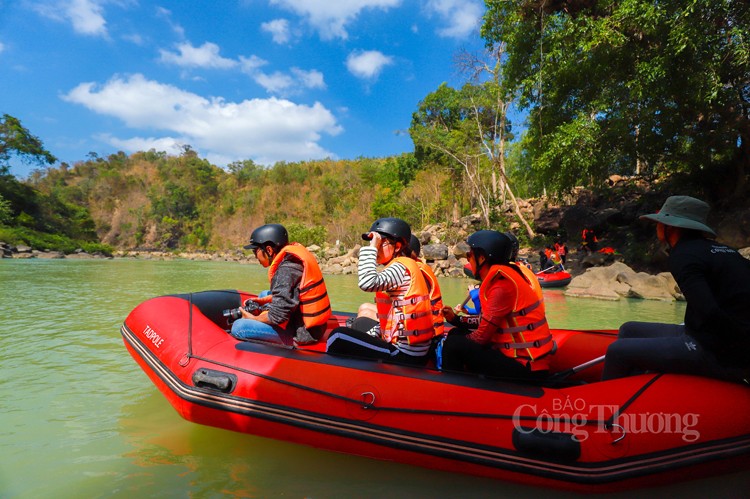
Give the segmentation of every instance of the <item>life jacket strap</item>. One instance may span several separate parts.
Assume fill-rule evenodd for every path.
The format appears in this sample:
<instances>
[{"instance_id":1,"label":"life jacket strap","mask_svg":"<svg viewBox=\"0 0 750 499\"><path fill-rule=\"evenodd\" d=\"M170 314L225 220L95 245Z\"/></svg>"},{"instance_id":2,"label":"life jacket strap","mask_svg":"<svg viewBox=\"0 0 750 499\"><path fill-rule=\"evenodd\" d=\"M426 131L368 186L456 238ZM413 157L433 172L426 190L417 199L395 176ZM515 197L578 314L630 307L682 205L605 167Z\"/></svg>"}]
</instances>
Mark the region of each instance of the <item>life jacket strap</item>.
<instances>
[{"instance_id":1,"label":"life jacket strap","mask_svg":"<svg viewBox=\"0 0 750 499\"><path fill-rule=\"evenodd\" d=\"M408 304L416 304L428 299L430 297L426 295L421 295L417 296L411 298L398 300L393 300L392 307L402 307Z\"/></svg>"},{"instance_id":2,"label":"life jacket strap","mask_svg":"<svg viewBox=\"0 0 750 499\"><path fill-rule=\"evenodd\" d=\"M541 300L539 300L531 305L520 310L512 312L510 315L511 317L524 316L526 315L537 308L542 304Z\"/></svg>"},{"instance_id":3,"label":"life jacket strap","mask_svg":"<svg viewBox=\"0 0 750 499\"><path fill-rule=\"evenodd\" d=\"M541 340L536 340L532 342L513 343L507 342L498 344L500 348L510 350L520 349L535 348L539 348L551 342L553 336L549 335Z\"/></svg>"}]
</instances>

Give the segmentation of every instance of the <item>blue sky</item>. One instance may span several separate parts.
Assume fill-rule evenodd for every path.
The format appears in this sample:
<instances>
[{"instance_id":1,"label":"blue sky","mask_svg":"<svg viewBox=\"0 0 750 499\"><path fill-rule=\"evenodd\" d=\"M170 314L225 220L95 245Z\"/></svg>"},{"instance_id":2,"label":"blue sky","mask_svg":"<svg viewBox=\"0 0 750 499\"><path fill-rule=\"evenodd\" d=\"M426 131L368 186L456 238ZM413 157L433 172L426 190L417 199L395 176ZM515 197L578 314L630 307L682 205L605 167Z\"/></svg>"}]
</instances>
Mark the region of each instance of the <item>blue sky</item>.
<instances>
[{"instance_id":1,"label":"blue sky","mask_svg":"<svg viewBox=\"0 0 750 499\"><path fill-rule=\"evenodd\" d=\"M71 164L86 159L90 151L103 156L119 151L159 150L177 154L185 144L218 166L249 158L261 164L332 157L341 159L388 156L414 150L408 134L395 134L407 129L418 102L444 82L457 87L463 81L453 61L458 50L480 52L484 44L478 33L485 7L481 0L210 0L158 1L136 0L0 0L0 112L17 117L58 159ZM10 172L24 178L34 167L14 161Z\"/></svg>"}]
</instances>

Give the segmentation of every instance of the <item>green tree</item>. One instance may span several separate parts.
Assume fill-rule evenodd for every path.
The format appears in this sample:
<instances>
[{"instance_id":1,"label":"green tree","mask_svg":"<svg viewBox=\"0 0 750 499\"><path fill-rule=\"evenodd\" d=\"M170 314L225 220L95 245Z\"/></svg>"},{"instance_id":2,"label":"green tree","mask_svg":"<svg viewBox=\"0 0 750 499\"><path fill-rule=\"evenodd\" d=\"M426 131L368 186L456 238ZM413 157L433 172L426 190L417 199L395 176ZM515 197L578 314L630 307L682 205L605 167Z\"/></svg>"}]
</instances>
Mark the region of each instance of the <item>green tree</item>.
<instances>
[{"instance_id":1,"label":"green tree","mask_svg":"<svg viewBox=\"0 0 750 499\"><path fill-rule=\"evenodd\" d=\"M12 218L12 213L10 203L10 201L6 200L0 193L0 225L4 224L9 223Z\"/></svg>"},{"instance_id":2,"label":"green tree","mask_svg":"<svg viewBox=\"0 0 750 499\"><path fill-rule=\"evenodd\" d=\"M501 71L504 51L504 44L496 44L481 57L462 52L458 60L460 68L467 77L467 81L460 90L453 89L444 84L422 101L413 117L409 131L417 149L425 156L432 155L435 160L444 164L452 165L453 175L461 179L461 184L469 191L473 205L479 208L488 227L498 207L504 207L508 203L512 206L519 221L524 225L531 238L535 234L522 214L506 172L506 146L511 137L511 126L507 113L512 100L512 95L503 84Z\"/></svg>"},{"instance_id":3,"label":"green tree","mask_svg":"<svg viewBox=\"0 0 750 499\"><path fill-rule=\"evenodd\" d=\"M7 114L3 114L0 120L0 175L6 175L9 171L8 161L14 156L20 157L22 161L40 164L52 164L57 160L50 152L45 149L40 139L33 135L24 127L18 119Z\"/></svg>"},{"instance_id":4,"label":"green tree","mask_svg":"<svg viewBox=\"0 0 750 499\"><path fill-rule=\"evenodd\" d=\"M612 174L657 174L734 167L735 195L744 194L750 165L750 3L743 0L654 0L601 1L488 0L482 33L488 45L507 43L508 57L503 68L505 83L518 92L520 106L529 110L529 128L523 142L535 179L558 194L578 185L598 182Z\"/></svg>"}]
</instances>

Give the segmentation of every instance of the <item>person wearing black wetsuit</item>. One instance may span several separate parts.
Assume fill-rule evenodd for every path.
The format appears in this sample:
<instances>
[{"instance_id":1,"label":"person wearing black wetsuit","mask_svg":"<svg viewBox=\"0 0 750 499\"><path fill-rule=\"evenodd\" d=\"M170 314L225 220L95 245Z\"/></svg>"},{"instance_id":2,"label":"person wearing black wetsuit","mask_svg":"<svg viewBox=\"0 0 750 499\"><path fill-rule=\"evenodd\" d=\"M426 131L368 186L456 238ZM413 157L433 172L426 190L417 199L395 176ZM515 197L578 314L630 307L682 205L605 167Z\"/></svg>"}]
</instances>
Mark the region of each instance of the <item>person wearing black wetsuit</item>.
<instances>
[{"instance_id":1,"label":"person wearing black wetsuit","mask_svg":"<svg viewBox=\"0 0 750 499\"><path fill-rule=\"evenodd\" d=\"M670 248L669 259L670 270L687 302L684 324L679 325L636 322L622 324L617 339L607 350L602 379L606 380L649 371L692 374L747 383L750 378L750 261L731 248L713 240L715 233L706 223L709 207L705 202L688 196L673 196L668 198L659 213L640 217L657 222L657 237Z\"/></svg>"}]
</instances>

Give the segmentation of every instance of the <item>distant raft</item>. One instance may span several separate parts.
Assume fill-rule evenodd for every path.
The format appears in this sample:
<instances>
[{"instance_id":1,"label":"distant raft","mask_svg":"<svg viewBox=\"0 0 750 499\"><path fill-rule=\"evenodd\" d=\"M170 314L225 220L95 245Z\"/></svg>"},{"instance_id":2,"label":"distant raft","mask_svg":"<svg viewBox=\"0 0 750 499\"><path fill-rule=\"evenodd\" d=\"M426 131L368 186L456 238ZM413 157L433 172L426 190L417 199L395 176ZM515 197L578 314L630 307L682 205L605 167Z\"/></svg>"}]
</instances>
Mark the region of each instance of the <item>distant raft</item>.
<instances>
[{"instance_id":1,"label":"distant raft","mask_svg":"<svg viewBox=\"0 0 750 499\"><path fill-rule=\"evenodd\" d=\"M341 452L449 471L575 491L602 492L654 485L750 468L750 390L749 386L687 375L647 374L600 382L601 364L596 362L616 336L616 331L552 330L557 347L552 359L553 376L542 384L476 376L324 354L325 343L294 348L237 340L227 333L229 325L221 310L237 307L251 295L236 291L209 291L149 299L132 310L120 329L127 350L182 417L192 422ZM351 314L335 313L328 330L344 323Z\"/></svg>"},{"instance_id":2,"label":"distant raft","mask_svg":"<svg viewBox=\"0 0 750 499\"><path fill-rule=\"evenodd\" d=\"M561 271L549 272L542 271L535 274L542 288L546 288L563 287L569 284L572 278L571 274L564 270Z\"/></svg>"}]
</instances>

